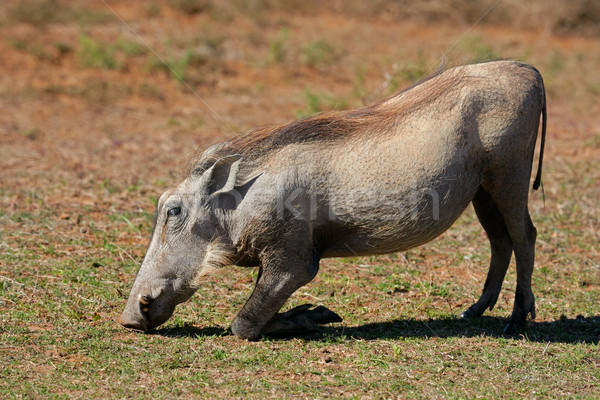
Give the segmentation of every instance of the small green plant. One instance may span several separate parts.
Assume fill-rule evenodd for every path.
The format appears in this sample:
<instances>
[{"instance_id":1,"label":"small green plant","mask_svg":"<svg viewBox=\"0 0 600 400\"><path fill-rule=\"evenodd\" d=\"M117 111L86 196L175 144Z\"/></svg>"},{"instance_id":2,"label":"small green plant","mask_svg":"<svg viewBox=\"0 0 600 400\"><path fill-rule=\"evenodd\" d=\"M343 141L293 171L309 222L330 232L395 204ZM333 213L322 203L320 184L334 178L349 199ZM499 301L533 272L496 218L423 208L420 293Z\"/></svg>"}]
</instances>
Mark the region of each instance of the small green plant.
<instances>
[{"instance_id":1,"label":"small green plant","mask_svg":"<svg viewBox=\"0 0 600 400\"><path fill-rule=\"evenodd\" d=\"M289 30L286 26L280 29L280 30L276 38L275 38L269 42L269 61L272 63L280 63L284 61L287 55L286 44L289 39L290 35Z\"/></svg>"},{"instance_id":2,"label":"small green plant","mask_svg":"<svg viewBox=\"0 0 600 400\"><path fill-rule=\"evenodd\" d=\"M182 123L174 116L170 116L167 122L167 126L170 127L177 127L182 126Z\"/></svg>"},{"instance_id":3,"label":"small green plant","mask_svg":"<svg viewBox=\"0 0 600 400\"><path fill-rule=\"evenodd\" d=\"M391 73L386 74L386 83L389 93L392 93L396 91L402 86L413 83L425 77L428 71L424 58L420 56L416 62L408 62L401 64L393 64Z\"/></svg>"},{"instance_id":4,"label":"small green plant","mask_svg":"<svg viewBox=\"0 0 600 400\"><path fill-rule=\"evenodd\" d=\"M219 361L224 360L227 358L227 354L226 350L222 349L216 349L213 351L213 355L214 359Z\"/></svg>"},{"instance_id":5,"label":"small green plant","mask_svg":"<svg viewBox=\"0 0 600 400\"><path fill-rule=\"evenodd\" d=\"M75 54L78 62L81 67L88 68L113 69L121 69L126 65L129 57L135 57L147 54L147 49L137 42L120 37L113 43L105 43L95 39L87 35L80 36L77 50Z\"/></svg>"},{"instance_id":6,"label":"small green plant","mask_svg":"<svg viewBox=\"0 0 600 400\"><path fill-rule=\"evenodd\" d=\"M353 82L353 88L352 92L354 97L363 100L367 97L368 93L364 86L365 86L365 81L366 69L364 66L360 66L355 69L355 72Z\"/></svg>"},{"instance_id":7,"label":"small green plant","mask_svg":"<svg viewBox=\"0 0 600 400\"><path fill-rule=\"evenodd\" d=\"M561 72L565 67L565 57L559 49L556 49L550 54L548 64L548 69L550 73L555 75Z\"/></svg>"},{"instance_id":8,"label":"small green plant","mask_svg":"<svg viewBox=\"0 0 600 400\"><path fill-rule=\"evenodd\" d=\"M118 101L118 99L132 94L133 90L129 85L116 83L111 81L101 81L92 81L88 82L82 86L71 86L51 85L44 89L44 92L52 95L61 94L76 97L80 97L90 102L97 103Z\"/></svg>"},{"instance_id":9,"label":"small green plant","mask_svg":"<svg viewBox=\"0 0 600 400\"><path fill-rule=\"evenodd\" d=\"M192 64L197 64L201 63L201 60L193 50L188 49L179 57L170 57L164 60L160 60L154 56L151 57L148 66L149 70L162 70L168 72L174 80L181 82L186 82L188 67Z\"/></svg>"},{"instance_id":10,"label":"small green plant","mask_svg":"<svg viewBox=\"0 0 600 400\"><path fill-rule=\"evenodd\" d=\"M207 81L208 72L213 72L218 71L222 67L221 58L223 38L216 36L203 36L203 37L186 38L168 42L169 48L165 57L161 59L157 58L154 54L149 55L147 63L147 70L152 71L163 71L167 73L175 80L179 82L185 82L189 84L201 84Z\"/></svg>"},{"instance_id":11,"label":"small green plant","mask_svg":"<svg viewBox=\"0 0 600 400\"><path fill-rule=\"evenodd\" d=\"M40 132L38 128L36 127L32 127L34 128L30 128L23 131L21 131L21 135L27 139L32 140L36 140L39 136Z\"/></svg>"},{"instance_id":12,"label":"small green plant","mask_svg":"<svg viewBox=\"0 0 600 400\"><path fill-rule=\"evenodd\" d=\"M303 48L303 56L305 64L312 68L322 64L330 64L337 60L338 56L336 51L333 45L326 41L322 39L321 40L313 41Z\"/></svg>"},{"instance_id":13,"label":"small green plant","mask_svg":"<svg viewBox=\"0 0 600 400\"><path fill-rule=\"evenodd\" d=\"M305 117L322 111L321 106L322 101L320 96L314 93L313 93L311 89L307 87L305 90L306 108L296 113L298 117Z\"/></svg>"},{"instance_id":14,"label":"small green plant","mask_svg":"<svg viewBox=\"0 0 600 400\"><path fill-rule=\"evenodd\" d=\"M9 38L8 42L11 47L17 50L26 51L32 55L37 59L41 61L48 61L55 62L63 56L72 52L72 48L67 44L63 42L55 42L52 46L42 44L38 42L30 42L16 38Z\"/></svg>"},{"instance_id":15,"label":"small green plant","mask_svg":"<svg viewBox=\"0 0 600 400\"><path fill-rule=\"evenodd\" d=\"M186 72L190 64L199 62L200 58L190 49L188 49L181 58L174 61L171 65L171 72L174 78L179 81L183 82L186 77Z\"/></svg>"},{"instance_id":16,"label":"small green plant","mask_svg":"<svg viewBox=\"0 0 600 400\"><path fill-rule=\"evenodd\" d=\"M30 46L29 51L35 58L41 61L45 61L52 60L52 57L42 45L35 43Z\"/></svg>"},{"instance_id":17,"label":"small green plant","mask_svg":"<svg viewBox=\"0 0 600 400\"><path fill-rule=\"evenodd\" d=\"M409 291L411 287L411 282L403 279L397 276L392 276L384 279L376 285L377 289L384 293L389 294L400 293L404 293Z\"/></svg>"},{"instance_id":18,"label":"small green plant","mask_svg":"<svg viewBox=\"0 0 600 400\"><path fill-rule=\"evenodd\" d=\"M121 37L112 45L115 51L123 53L126 56L141 56L147 54L148 49L136 41L129 40Z\"/></svg>"},{"instance_id":19,"label":"small green plant","mask_svg":"<svg viewBox=\"0 0 600 400\"><path fill-rule=\"evenodd\" d=\"M470 62L482 62L494 60L501 58L493 49L480 35L467 35L462 41L462 46L463 50L467 53L470 58Z\"/></svg>"},{"instance_id":20,"label":"small green plant","mask_svg":"<svg viewBox=\"0 0 600 400\"><path fill-rule=\"evenodd\" d=\"M137 88L137 94L143 97L161 99L164 99L163 90L159 87L151 84L145 83L143 84Z\"/></svg>"},{"instance_id":21,"label":"small green plant","mask_svg":"<svg viewBox=\"0 0 600 400\"><path fill-rule=\"evenodd\" d=\"M322 93L318 94L313 92L310 87L306 87L304 92L305 96L306 104L305 108L296 112L296 116L299 118L307 117L323 111L335 109L343 109L347 108L347 99L336 99L330 95Z\"/></svg>"},{"instance_id":22,"label":"small green plant","mask_svg":"<svg viewBox=\"0 0 600 400\"><path fill-rule=\"evenodd\" d=\"M121 193L122 189L118 184L117 184L106 178L99 183L99 188L109 194Z\"/></svg>"},{"instance_id":23,"label":"small green plant","mask_svg":"<svg viewBox=\"0 0 600 400\"><path fill-rule=\"evenodd\" d=\"M146 16L150 18L157 17L161 14L161 10L160 5L155 2L152 2L147 6L146 11Z\"/></svg>"},{"instance_id":24,"label":"small green plant","mask_svg":"<svg viewBox=\"0 0 600 400\"><path fill-rule=\"evenodd\" d=\"M8 41L9 45L13 48L17 50L25 50L27 47L27 42L23 40L16 38L9 38Z\"/></svg>"},{"instance_id":25,"label":"small green plant","mask_svg":"<svg viewBox=\"0 0 600 400\"><path fill-rule=\"evenodd\" d=\"M120 67L120 65L115 57L115 50L114 46L108 45L92 38L86 35L82 35L79 39L79 45L76 53L76 57L80 66L87 68L116 69Z\"/></svg>"},{"instance_id":26,"label":"small green plant","mask_svg":"<svg viewBox=\"0 0 600 400\"><path fill-rule=\"evenodd\" d=\"M61 55L65 55L71 53L73 50L71 46L63 42L62 42L59 41L54 43L54 47L58 52Z\"/></svg>"}]
</instances>

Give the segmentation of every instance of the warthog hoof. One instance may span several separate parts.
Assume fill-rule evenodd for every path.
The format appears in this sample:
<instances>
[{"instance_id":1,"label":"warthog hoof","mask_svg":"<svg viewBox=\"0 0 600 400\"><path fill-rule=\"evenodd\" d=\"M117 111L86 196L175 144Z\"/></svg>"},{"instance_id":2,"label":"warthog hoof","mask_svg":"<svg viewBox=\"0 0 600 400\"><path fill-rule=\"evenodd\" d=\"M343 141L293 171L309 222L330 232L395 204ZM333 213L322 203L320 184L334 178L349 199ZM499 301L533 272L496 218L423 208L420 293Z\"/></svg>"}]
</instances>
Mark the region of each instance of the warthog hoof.
<instances>
[{"instance_id":1,"label":"warthog hoof","mask_svg":"<svg viewBox=\"0 0 600 400\"><path fill-rule=\"evenodd\" d=\"M283 336L303 334L319 331L318 324L325 324L337 322L341 322L342 318L336 313L323 306L318 306L312 310L313 304L305 304L296 307L286 312L276 314L267 324L261 333L266 336Z\"/></svg>"},{"instance_id":2,"label":"warthog hoof","mask_svg":"<svg viewBox=\"0 0 600 400\"><path fill-rule=\"evenodd\" d=\"M509 322L505 327L503 331L503 335L510 336L515 336L517 332L517 330L515 325L513 322Z\"/></svg>"},{"instance_id":3,"label":"warthog hoof","mask_svg":"<svg viewBox=\"0 0 600 400\"><path fill-rule=\"evenodd\" d=\"M477 317L479 317L471 309L471 307L460 314L460 318L465 319L471 319Z\"/></svg>"}]
</instances>

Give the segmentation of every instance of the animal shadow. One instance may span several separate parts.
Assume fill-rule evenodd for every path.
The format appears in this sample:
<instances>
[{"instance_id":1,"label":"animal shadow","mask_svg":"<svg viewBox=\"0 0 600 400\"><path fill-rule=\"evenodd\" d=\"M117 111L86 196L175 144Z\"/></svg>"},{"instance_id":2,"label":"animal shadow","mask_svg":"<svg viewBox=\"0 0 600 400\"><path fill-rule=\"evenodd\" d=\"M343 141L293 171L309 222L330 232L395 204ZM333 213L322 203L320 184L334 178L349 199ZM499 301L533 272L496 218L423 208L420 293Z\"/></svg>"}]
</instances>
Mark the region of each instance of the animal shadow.
<instances>
[{"instance_id":1,"label":"animal shadow","mask_svg":"<svg viewBox=\"0 0 600 400\"><path fill-rule=\"evenodd\" d=\"M507 322L505 318L485 316L467 320L453 317L424 320L408 319L398 319L389 321L370 323L356 326L334 325L325 326L315 332L304 334L270 338L272 340L285 340L296 337L309 341L327 341L346 338L368 340L410 338L421 338L436 337L440 338L461 337L505 337L547 343L585 343L598 344L600 340L600 316L568 318L564 317L554 321L542 322L531 321L525 329L513 336L507 336L502 334L503 329ZM227 336L232 334L230 330L222 327L198 327L188 325L180 327L160 328L149 333L169 337L186 337Z\"/></svg>"},{"instance_id":2,"label":"animal shadow","mask_svg":"<svg viewBox=\"0 0 600 400\"><path fill-rule=\"evenodd\" d=\"M185 324L187 325L182 326L161 328L152 330L146 333L150 334L176 338L177 337L194 337L217 336L223 336L232 335L231 330L219 327L197 327Z\"/></svg>"},{"instance_id":3,"label":"animal shadow","mask_svg":"<svg viewBox=\"0 0 600 400\"><path fill-rule=\"evenodd\" d=\"M322 340L329 337L344 336L366 340L407 338L414 337L424 338L429 337L447 338L452 337L477 337L481 336L514 338L519 339L524 338L530 341L540 342L567 343L589 343L598 344L600 340L600 316L588 317L579 316L573 319L563 317L558 320L546 322L529 322L526 328L511 336L502 334L503 330L508 321L504 318L486 316L472 319L444 318L426 320L404 319L399 319L383 322L372 323L351 327L337 327L329 326L324 328L319 332L306 338L310 340Z\"/></svg>"}]
</instances>

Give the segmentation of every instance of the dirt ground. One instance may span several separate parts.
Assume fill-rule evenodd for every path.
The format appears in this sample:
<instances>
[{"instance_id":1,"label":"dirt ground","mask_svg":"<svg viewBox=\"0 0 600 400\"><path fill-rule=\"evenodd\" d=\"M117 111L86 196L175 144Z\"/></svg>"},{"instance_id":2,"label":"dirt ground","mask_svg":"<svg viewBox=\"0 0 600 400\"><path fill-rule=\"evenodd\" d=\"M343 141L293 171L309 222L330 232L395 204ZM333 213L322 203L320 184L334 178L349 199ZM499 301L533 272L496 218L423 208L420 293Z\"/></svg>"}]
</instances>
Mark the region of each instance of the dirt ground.
<instances>
[{"instance_id":1,"label":"dirt ground","mask_svg":"<svg viewBox=\"0 0 600 400\"><path fill-rule=\"evenodd\" d=\"M238 8L187 10L183 1L168 5L158 2L146 6L125 2L91 2L88 9L75 9L69 20L46 24L18 16L20 2L5 2L2 8L0 75L0 158L3 213L34 212L41 203L49 212L48 218L59 225L49 235L82 235L87 219L103 226L109 213L145 210L152 213L152 201L185 170L187 164L199 150L258 125L289 122L301 115L333 108L351 108L376 100L438 69L441 61L452 64L497 57L515 58L532 63L541 71L547 83L549 119L546 168L564 161L569 167L585 161L595 165L600 155L600 74L600 43L596 37L557 36L545 31L516 30L510 27L437 21L432 23L341 15L329 10L318 13L295 10ZM554 178L549 171L544 177L548 207L554 207ZM28 243L35 247L42 234L33 223L28 234ZM183 79L183 84L162 64L164 60ZM594 199L588 211L598 216ZM198 54L183 66L187 54ZM589 179L597 179L597 172L592 170ZM106 49L119 42L123 48ZM50 10L45 19L57 18ZM4 223L5 229L12 231L11 223Z\"/></svg>"},{"instance_id":2,"label":"dirt ground","mask_svg":"<svg viewBox=\"0 0 600 400\"><path fill-rule=\"evenodd\" d=\"M156 17L140 18L144 7L123 2L110 2L111 11L100 3L91 5L107 15L108 21L81 27L74 24L44 24L11 23L2 27L1 91L2 111L0 116L2 187L42 193L46 204L56 209L57 215L76 213L84 204L98 204L103 198L90 189L105 181L114 186L145 185L158 194L157 179L168 185L197 150L260 124L290 122L304 106L306 88L332 98L324 107L352 107L384 96L392 74L405 63L423 63L422 67L399 76L400 83L406 84L437 68L441 56L453 63L472 61L460 46L465 39L476 46L491 46L500 56L523 58L523 54L544 73L544 60L551 57L549 68L560 69L548 79L549 96L548 164L556 157L567 157L572 161L598 159L599 116L597 61L599 55L597 39L582 37L555 37L543 32L515 31L509 27L474 26L469 37L460 37L470 27L436 23L434 28L407 21L363 20L325 12L316 16L274 10L253 20L243 16L221 16L223 22L206 12L190 15L173 8L157 5ZM84 34L104 43L113 43L122 38L141 45L140 53L153 53L168 62L190 48L211 55L189 66L182 85L163 70L152 71L145 56L116 54L120 67L86 67L77 54ZM313 67L303 59L302 47L322 40L336 47L323 50L334 54ZM124 196L122 204L110 198L113 207L130 207L137 199ZM569 64L571 59L586 57L584 71ZM276 42L282 45L280 62L271 60ZM165 49L168 41L180 41L175 49ZM21 209L16 198L7 207ZM210 49L210 42L218 42L217 49ZM580 90L591 92L581 97Z\"/></svg>"},{"instance_id":3,"label":"dirt ground","mask_svg":"<svg viewBox=\"0 0 600 400\"><path fill-rule=\"evenodd\" d=\"M14 315L15 302L10 291L25 285L33 288L18 297L32 306L45 298L34 287L54 284L58 264L111 275L109 306L92 310L86 321L115 321L149 239L155 202L165 188L177 182L193 157L206 146L223 141L258 125L287 122L319 111L357 107L387 96L436 70L443 61L447 65L497 58L511 58L531 63L540 70L548 88L548 128L543 179L545 191L531 193L531 208L539 231L538 264L561 272L558 287L578 274L577 287L588 294L600 291L600 167L600 37L586 30L566 32L545 27L494 23L475 17L420 19L392 12L344 12L339 3L325 9L308 9L292 1L285 7L266 2L157 1L153 2L97 1L87 3L42 0L34 1L3 1L0 7L0 254L0 280L3 290L0 303L5 335L12 335L11 327L26 326L30 333L51 328L53 319L41 314L30 324ZM448 253L430 251L422 260L424 270L462 280L469 288L471 277L444 260ZM570 310L542 302L539 322L579 316L596 317L598 308ZM471 224L465 230L452 231L440 243L456 241L467 247ZM63 289L68 296L86 296L84 286ZM476 293L483 283L484 266L472 288ZM234 288L250 282L232 282ZM224 306L231 319L235 311ZM482 232L473 234L483 242Z\"/></svg>"},{"instance_id":4,"label":"dirt ground","mask_svg":"<svg viewBox=\"0 0 600 400\"><path fill-rule=\"evenodd\" d=\"M358 106L387 95L390 84L405 85L436 69L441 58L455 64L479 57L480 48L498 56L524 59L536 65L546 77L549 93L548 163L560 156L573 161L598 159L599 112L597 64L600 55L598 39L586 37L555 37L546 32L524 31L478 24L463 37L470 27L436 22L434 27L409 21L386 21L374 17L365 20L326 12L317 15L273 10L253 18L243 15L212 16L209 11L191 14L155 3L157 16L141 18L140 14L153 12L126 2L110 2L110 11L102 3L90 4L108 21L78 26L77 22L53 24L7 23L2 27L1 89L2 113L0 117L2 187L37 193L60 215L77 214L83 205L99 205L104 199L93 189L105 181L116 187L141 185L157 193L179 173L197 150L261 124L288 122L296 118L298 110L304 109L307 91L327 97L317 109ZM115 51L118 67L96 67L81 58L82 34L103 43L113 43L123 38L140 46L139 54ZM151 69L148 59L154 55L169 63L191 50L208 55L188 65L181 84L163 68ZM301 50L320 41L330 46L313 67ZM139 200L125 194L121 200L109 193L111 206L129 209ZM21 210L18 199L4 199L8 210ZM402 70L409 63L413 70Z\"/></svg>"}]
</instances>

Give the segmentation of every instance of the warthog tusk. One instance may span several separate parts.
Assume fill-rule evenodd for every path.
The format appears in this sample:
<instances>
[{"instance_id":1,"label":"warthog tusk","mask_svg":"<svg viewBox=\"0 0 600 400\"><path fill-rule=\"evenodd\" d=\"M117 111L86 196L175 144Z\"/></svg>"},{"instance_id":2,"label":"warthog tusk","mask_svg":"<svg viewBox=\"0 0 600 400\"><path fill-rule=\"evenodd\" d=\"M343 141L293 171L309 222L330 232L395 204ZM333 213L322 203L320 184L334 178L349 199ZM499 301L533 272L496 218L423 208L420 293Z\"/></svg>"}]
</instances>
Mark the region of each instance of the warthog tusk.
<instances>
[{"instance_id":1,"label":"warthog tusk","mask_svg":"<svg viewBox=\"0 0 600 400\"><path fill-rule=\"evenodd\" d=\"M138 297L138 301L143 305L148 305L151 303L151 299L148 296L139 294Z\"/></svg>"}]
</instances>

